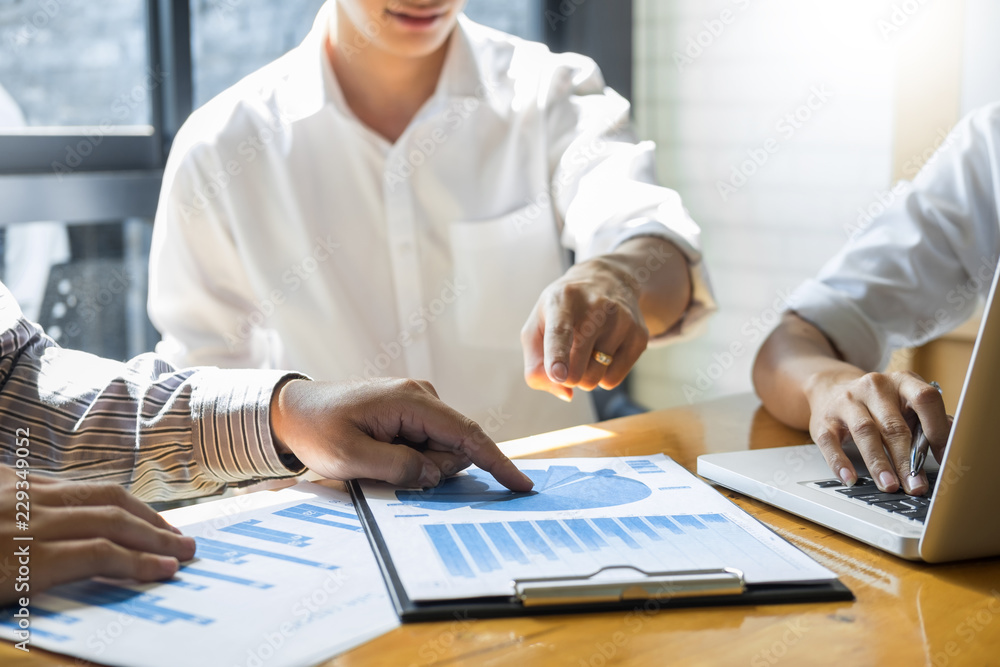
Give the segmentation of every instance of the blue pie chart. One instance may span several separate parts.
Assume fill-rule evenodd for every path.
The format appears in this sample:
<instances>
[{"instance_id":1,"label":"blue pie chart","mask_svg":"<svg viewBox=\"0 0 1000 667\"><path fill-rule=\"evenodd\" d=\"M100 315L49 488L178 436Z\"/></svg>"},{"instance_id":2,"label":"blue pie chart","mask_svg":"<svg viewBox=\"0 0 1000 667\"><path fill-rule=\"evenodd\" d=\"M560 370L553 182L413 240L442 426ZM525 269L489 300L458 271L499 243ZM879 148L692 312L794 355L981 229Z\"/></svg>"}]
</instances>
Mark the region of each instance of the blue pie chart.
<instances>
[{"instance_id":1,"label":"blue pie chart","mask_svg":"<svg viewBox=\"0 0 1000 667\"><path fill-rule=\"evenodd\" d=\"M617 475L611 468L586 473L575 466L561 466L555 465L543 470L523 470L535 483L535 488L529 493L512 492L497 482L485 471L474 469L465 474L450 478L436 488L424 490L399 490L395 492L397 499L404 504L427 510L448 510L466 507L485 510L542 512L590 509L617 506L635 502L652 495L649 487L641 482Z\"/></svg>"}]
</instances>

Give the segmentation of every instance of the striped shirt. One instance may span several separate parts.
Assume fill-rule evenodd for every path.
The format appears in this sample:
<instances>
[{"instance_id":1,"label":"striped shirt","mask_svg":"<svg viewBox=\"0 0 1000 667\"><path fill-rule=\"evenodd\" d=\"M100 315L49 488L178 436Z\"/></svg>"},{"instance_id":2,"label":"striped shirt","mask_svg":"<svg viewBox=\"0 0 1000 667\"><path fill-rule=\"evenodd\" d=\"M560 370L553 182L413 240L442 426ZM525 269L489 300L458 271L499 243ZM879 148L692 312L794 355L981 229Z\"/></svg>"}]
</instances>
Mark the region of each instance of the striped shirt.
<instances>
[{"instance_id":1,"label":"striped shirt","mask_svg":"<svg viewBox=\"0 0 1000 667\"><path fill-rule=\"evenodd\" d=\"M60 478L118 483L146 502L207 495L222 491L227 486L265 478L293 476L304 470L295 458L279 456L272 440L269 409L275 387L285 378L298 376L282 371L199 368L178 370L153 354L145 354L123 364L82 352L60 348L39 326L26 321L10 292L0 283L0 464L14 467L20 457L26 459L30 471L57 474Z\"/></svg>"}]
</instances>

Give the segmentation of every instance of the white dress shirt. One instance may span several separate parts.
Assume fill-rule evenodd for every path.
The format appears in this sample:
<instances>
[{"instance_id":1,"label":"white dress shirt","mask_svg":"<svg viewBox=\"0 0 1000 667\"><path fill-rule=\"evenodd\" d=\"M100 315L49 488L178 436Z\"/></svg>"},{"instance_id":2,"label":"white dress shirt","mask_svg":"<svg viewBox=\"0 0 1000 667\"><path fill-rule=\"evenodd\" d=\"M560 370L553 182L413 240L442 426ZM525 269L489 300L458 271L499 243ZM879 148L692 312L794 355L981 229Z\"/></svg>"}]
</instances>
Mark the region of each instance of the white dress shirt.
<instances>
[{"instance_id":1,"label":"white dress shirt","mask_svg":"<svg viewBox=\"0 0 1000 667\"><path fill-rule=\"evenodd\" d=\"M909 187L898 187L882 195L888 209L869 223L862 218L855 237L822 269L817 279L808 281L791 296L790 305L798 314L824 330L848 362L870 371L885 367L894 348L920 345L962 323L975 311L979 297L988 293L1000 255L1000 220L997 203L1000 198L1000 104L993 104L969 114L955 128Z\"/></svg>"},{"instance_id":2,"label":"white dress shirt","mask_svg":"<svg viewBox=\"0 0 1000 667\"><path fill-rule=\"evenodd\" d=\"M570 405L525 385L519 332L544 288L565 272L569 248L582 260L608 251L635 235L656 235L674 242L692 262L696 295L684 319L669 335L685 333L714 306L700 260L699 233L674 191L655 185L653 144L635 142L629 131L629 103L606 86L594 62L577 54L554 55L542 44L527 42L460 18L436 91L394 145L363 125L348 108L324 50L330 2L301 46L236 85L194 113L178 135L166 169L153 239L150 280L150 315L165 337L157 350L179 364L298 369L318 379L339 380L377 376L406 376L432 381L444 400L477 421L497 440L594 421L592 403L584 393Z\"/></svg>"}]
</instances>

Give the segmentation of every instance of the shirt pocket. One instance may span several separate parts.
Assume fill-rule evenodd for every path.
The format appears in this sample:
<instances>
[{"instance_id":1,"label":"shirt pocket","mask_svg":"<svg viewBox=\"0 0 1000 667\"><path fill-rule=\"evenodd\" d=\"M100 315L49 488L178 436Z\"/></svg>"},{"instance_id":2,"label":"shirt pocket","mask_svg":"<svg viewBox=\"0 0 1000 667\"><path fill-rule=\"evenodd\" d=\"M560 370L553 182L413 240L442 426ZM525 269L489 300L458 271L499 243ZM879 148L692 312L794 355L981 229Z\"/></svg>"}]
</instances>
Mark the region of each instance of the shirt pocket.
<instances>
[{"instance_id":1,"label":"shirt pocket","mask_svg":"<svg viewBox=\"0 0 1000 667\"><path fill-rule=\"evenodd\" d=\"M545 205L533 204L495 219L453 222L449 228L455 284L463 292L455 305L458 333L461 344L473 347L499 349L520 349L520 331L544 289L564 272L566 263L551 209Z\"/></svg>"}]
</instances>

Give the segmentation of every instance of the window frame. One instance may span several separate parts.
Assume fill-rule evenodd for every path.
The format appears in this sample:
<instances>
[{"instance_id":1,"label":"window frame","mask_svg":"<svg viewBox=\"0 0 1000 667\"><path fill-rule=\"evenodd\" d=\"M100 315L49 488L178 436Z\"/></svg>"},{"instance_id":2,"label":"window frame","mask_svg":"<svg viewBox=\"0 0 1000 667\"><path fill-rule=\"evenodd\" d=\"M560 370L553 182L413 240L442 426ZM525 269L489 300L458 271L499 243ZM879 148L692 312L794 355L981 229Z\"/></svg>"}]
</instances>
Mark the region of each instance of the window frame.
<instances>
[{"instance_id":1,"label":"window frame","mask_svg":"<svg viewBox=\"0 0 1000 667\"><path fill-rule=\"evenodd\" d=\"M148 59L150 73L163 77L151 90L150 100L151 110L150 129L131 127L26 128L15 134L0 134L0 222L0 226L39 220L57 220L74 223L133 218L153 219L167 154L178 129L192 111L193 88L190 37L190 8L188 0L146 0Z\"/></svg>"},{"instance_id":2,"label":"window frame","mask_svg":"<svg viewBox=\"0 0 1000 667\"><path fill-rule=\"evenodd\" d=\"M70 224L134 218L154 219L166 159L176 133L193 110L193 67L190 0L146 0L149 68L153 74L162 73L162 81L151 88L151 131L140 131L135 128L30 128L0 137L0 226L40 220L60 220ZM591 56L601 65L609 84L628 99L632 93L632 0L609 3L568 3L563 0L535 0L542 40L554 50L574 50ZM74 151L78 155L87 154L75 167L69 163ZM548 11L558 14L562 19L554 24L548 20ZM572 6L575 10L567 14L566 6Z\"/></svg>"}]
</instances>

